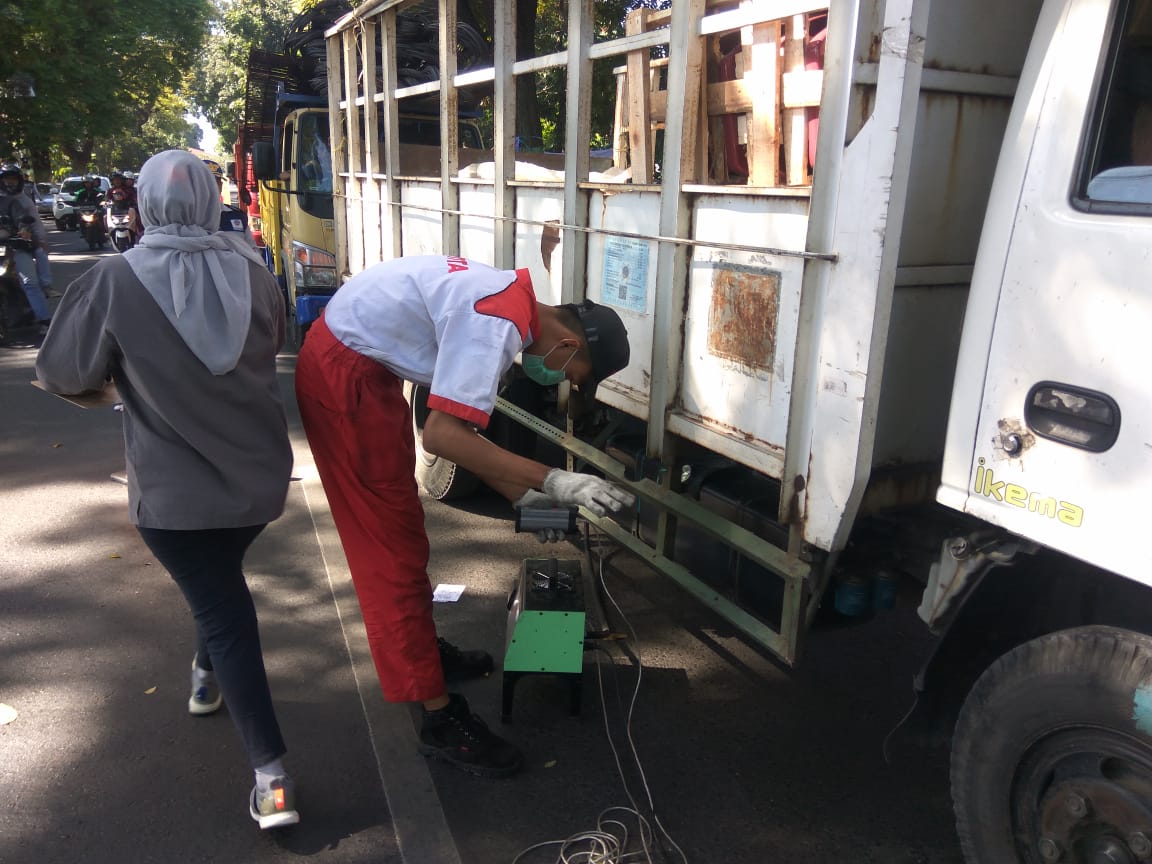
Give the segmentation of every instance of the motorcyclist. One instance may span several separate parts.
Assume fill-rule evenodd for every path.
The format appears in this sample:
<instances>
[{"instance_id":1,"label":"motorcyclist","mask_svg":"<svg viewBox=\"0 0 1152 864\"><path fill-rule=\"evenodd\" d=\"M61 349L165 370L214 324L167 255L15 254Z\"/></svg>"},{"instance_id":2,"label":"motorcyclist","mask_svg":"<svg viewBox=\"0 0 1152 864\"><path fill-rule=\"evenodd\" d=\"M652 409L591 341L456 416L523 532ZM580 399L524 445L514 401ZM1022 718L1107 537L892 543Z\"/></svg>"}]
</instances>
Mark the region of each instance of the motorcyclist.
<instances>
[{"instance_id":1,"label":"motorcyclist","mask_svg":"<svg viewBox=\"0 0 1152 864\"><path fill-rule=\"evenodd\" d=\"M134 187L129 186L125 174L117 170L110 175L110 188L105 197L113 212L122 213L134 209L136 202L136 195Z\"/></svg>"},{"instance_id":2,"label":"motorcyclist","mask_svg":"<svg viewBox=\"0 0 1152 864\"><path fill-rule=\"evenodd\" d=\"M93 206L99 208L104 204L105 194L100 185L100 178L92 173L84 176L84 187L76 194L75 203L76 207ZM103 244L107 232L104 220L104 210L98 210L95 220L89 224L90 228L81 223L81 233L91 249Z\"/></svg>"},{"instance_id":3,"label":"motorcyclist","mask_svg":"<svg viewBox=\"0 0 1152 864\"><path fill-rule=\"evenodd\" d=\"M16 240L9 247L19 281L42 333L46 332L51 315L45 295L46 288L38 274L35 253L37 249L46 249L46 233L34 203L23 193L24 179L20 167L13 164L0 165L0 220Z\"/></svg>"},{"instance_id":4,"label":"motorcyclist","mask_svg":"<svg viewBox=\"0 0 1152 864\"><path fill-rule=\"evenodd\" d=\"M224 173L222 168L216 161L209 159L202 159L203 163L208 167L216 181L217 187L221 194L221 214L219 231L226 232L241 232L254 247L255 243L248 231L248 218L246 213L242 210L233 206L228 202L223 200L223 187Z\"/></svg>"},{"instance_id":5,"label":"motorcyclist","mask_svg":"<svg viewBox=\"0 0 1152 864\"><path fill-rule=\"evenodd\" d=\"M51 290L52 279L50 265L46 245L37 245L34 251L38 276L41 287L46 297L56 296ZM36 204L38 198L35 185L25 171L22 175L24 183L23 188L24 193ZM37 214L39 217L39 211L37 207Z\"/></svg>"},{"instance_id":6,"label":"motorcyclist","mask_svg":"<svg viewBox=\"0 0 1152 864\"><path fill-rule=\"evenodd\" d=\"M83 186L77 193L75 197L75 204L81 204L98 205L103 201L104 194L99 185L99 179L96 175L88 174L83 179Z\"/></svg>"},{"instance_id":7,"label":"motorcyclist","mask_svg":"<svg viewBox=\"0 0 1152 864\"><path fill-rule=\"evenodd\" d=\"M133 171L127 170L122 173L125 184L125 188L130 196L131 202L130 209L132 230L136 233L138 239L143 235L143 227L139 218L137 203L136 176Z\"/></svg>"}]
</instances>

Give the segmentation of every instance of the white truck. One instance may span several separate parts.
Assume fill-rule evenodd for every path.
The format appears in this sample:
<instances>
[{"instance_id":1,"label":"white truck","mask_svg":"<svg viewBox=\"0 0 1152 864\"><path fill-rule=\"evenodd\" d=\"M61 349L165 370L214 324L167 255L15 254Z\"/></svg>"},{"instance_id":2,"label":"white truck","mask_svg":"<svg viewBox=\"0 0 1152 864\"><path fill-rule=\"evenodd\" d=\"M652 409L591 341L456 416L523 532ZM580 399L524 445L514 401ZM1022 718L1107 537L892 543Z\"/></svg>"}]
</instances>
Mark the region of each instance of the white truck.
<instances>
[{"instance_id":1,"label":"white truck","mask_svg":"<svg viewBox=\"0 0 1152 864\"><path fill-rule=\"evenodd\" d=\"M514 3L494 3L492 68L455 69L455 0L440 0L440 80L402 89L394 82L395 16L405 0L371 0L326 33L332 131L339 271L346 276L393 255L442 253L531 270L540 300L553 303L589 298L615 306L631 333L632 365L599 387L593 423L554 402L501 401L502 415L635 491L642 502L634 525L597 519L603 531L679 583L786 662L795 663L821 614L859 614L908 594L940 640L916 683L923 701L954 717L952 784L960 843L969 862L1137 862L1152 855L1152 555L1139 536L1152 481L1152 413L1140 350L1152 342L1152 0L675 0L667 10L629 12L624 35L607 38L593 24L593 0L571 0L563 51L516 60ZM560 68L566 83L564 152L551 167L515 150L516 78ZM603 63L617 75L613 165L593 172L590 81ZM398 123L405 100L440 94L442 149L399 148ZM469 87L488 101L496 146L489 152L457 148L457 93ZM426 453L425 482L437 494L450 494L460 474ZM728 550L724 566L699 564L708 543Z\"/></svg>"}]
</instances>

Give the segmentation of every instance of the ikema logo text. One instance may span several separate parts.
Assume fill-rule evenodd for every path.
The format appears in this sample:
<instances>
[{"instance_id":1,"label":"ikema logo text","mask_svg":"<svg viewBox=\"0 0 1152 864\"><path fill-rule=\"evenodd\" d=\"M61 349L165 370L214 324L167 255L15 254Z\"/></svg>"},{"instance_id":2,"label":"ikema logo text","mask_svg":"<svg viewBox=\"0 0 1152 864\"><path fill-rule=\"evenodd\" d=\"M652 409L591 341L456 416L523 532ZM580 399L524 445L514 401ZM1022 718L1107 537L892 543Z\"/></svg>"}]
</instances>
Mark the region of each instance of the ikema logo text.
<instances>
[{"instance_id":1,"label":"ikema logo text","mask_svg":"<svg viewBox=\"0 0 1152 864\"><path fill-rule=\"evenodd\" d=\"M993 469L985 467L985 458L979 458L973 489L975 493L995 501L1008 504L1048 518L1053 518L1070 527L1081 527L1084 519L1084 509L1078 505L1033 492L1018 484L995 480Z\"/></svg>"}]
</instances>

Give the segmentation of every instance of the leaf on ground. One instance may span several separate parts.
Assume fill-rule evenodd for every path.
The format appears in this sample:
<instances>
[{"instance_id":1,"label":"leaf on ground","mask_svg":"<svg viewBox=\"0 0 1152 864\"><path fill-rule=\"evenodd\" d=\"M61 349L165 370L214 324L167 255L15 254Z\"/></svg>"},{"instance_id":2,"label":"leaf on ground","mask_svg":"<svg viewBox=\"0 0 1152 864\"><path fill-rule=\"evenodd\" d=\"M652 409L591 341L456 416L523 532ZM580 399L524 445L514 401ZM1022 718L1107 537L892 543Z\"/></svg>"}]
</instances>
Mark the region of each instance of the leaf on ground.
<instances>
[{"instance_id":1,"label":"leaf on ground","mask_svg":"<svg viewBox=\"0 0 1152 864\"><path fill-rule=\"evenodd\" d=\"M554 768L557 764L557 760L550 760L544 763L544 768Z\"/></svg>"},{"instance_id":2,"label":"leaf on ground","mask_svg":"<svg viewBox=\"0 0 1152 864\"><path fill-rule=\"evenodd\" d=\"M53 443L52 446L54 449L58 449L62 447L62 443L56 442L58 443Z\"/></svg>"},{"instance_id":3,"label":"leaf on ground","mask_svg":"<svg viewBox=\"0 0 1152 864\"><path fill-rule=\"evenodd\" d=\"M4 703L0 703L0 726L9 724L16 719L18 715L18 713L16 709Z\"/></svg>"},{"instance_id":4,"label":"leaf on ground","mask_svg":"<svg viewBox=\"0 0 1152 864\"><path fill-rule=\"evenodd\" d=\"M108 558L111 559L118 559L122 556L116 553L109 553Z\"/></svg>"},{"instance_id":5,"label":"leaf on ground","mask_svg":"<svg viewBox=\"0 0 1152 864\"><path fill-rule=\"evenodd\" d=\"M156 686L152 686L144 691L145 695L150 695L156 692L157 688Z\"/></svg>"}]
</instances>

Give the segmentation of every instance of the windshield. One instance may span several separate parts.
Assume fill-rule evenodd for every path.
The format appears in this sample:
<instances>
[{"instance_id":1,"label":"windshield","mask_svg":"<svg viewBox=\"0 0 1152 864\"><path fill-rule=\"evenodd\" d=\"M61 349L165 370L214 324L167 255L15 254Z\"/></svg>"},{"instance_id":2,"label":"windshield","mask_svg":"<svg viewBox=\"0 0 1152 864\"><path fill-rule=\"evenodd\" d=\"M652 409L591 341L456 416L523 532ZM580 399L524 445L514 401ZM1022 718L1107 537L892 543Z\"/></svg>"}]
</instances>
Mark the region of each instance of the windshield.
<instances>
[{"instance_id":1,"label":"windshield","mask_svg":"<svg viewBox=\"0 0 1152 864\"><path fill-rule=\"evenodd\" d=\"M319 218L332 218L334 213L331 194L332 190L332 163L329 142L329 127L326 112L303 114L299 119L297 138L298 150L296 187L303 193L313 193L301 197L301 208Z\"/></svg>"},{"instance_id":2,"label":"windshield","mask_svg":"<svg viewBox=\"0 0 1152 864\"><path fill-rule=\"evenodd\" d=\"M76 194L83 186L83 180L66 180L61 187L60 192L66 194Z\"/></svg>"}]
</instances>

